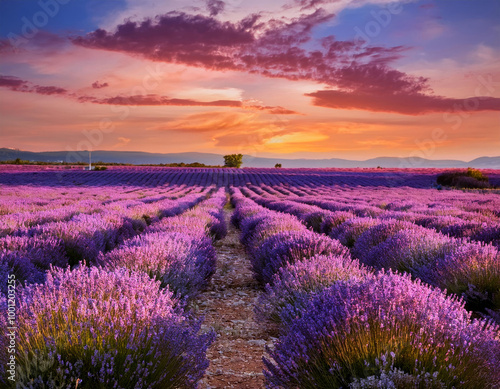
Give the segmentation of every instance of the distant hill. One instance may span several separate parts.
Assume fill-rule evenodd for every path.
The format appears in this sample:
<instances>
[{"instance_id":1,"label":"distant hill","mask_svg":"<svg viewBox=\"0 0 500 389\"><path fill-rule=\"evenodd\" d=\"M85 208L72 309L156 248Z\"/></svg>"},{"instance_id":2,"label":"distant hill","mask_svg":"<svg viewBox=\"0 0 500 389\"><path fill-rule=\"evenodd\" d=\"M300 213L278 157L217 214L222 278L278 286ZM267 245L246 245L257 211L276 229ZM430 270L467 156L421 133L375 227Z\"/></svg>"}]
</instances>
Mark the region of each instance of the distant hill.
<instances>
[{"instance_id":1,"label":"distant hill","mask_svg":"<svg viewBox=\"0 0 500 389\"><path fill-rule=\"evenodd\" d=\"M303 159L265 158L247 155L243 156L243 167L273 167L277 163L281 163L283 168L324 168L331 167L344 168L367 167L402 168L463 168L470 167L488 169L500 169L500 156L492 157L480 157L471 161L451 160L432 160L420 158L379 157L361 161L334 158L330 159ZM127 151L115 151L97 150L92 152L92 160L97 161L134 164L187 163L199 162L208 165L224 165L223 156L218 154L190 152L184 153L154 153ZM68 152L64 151L42 152L33 152L7 148L0 148L0 160L13 160L17 158L24 160L47 162L55 162L59 161L70 162L88 162L88 152Z\"/></svg>"}]
</instances>

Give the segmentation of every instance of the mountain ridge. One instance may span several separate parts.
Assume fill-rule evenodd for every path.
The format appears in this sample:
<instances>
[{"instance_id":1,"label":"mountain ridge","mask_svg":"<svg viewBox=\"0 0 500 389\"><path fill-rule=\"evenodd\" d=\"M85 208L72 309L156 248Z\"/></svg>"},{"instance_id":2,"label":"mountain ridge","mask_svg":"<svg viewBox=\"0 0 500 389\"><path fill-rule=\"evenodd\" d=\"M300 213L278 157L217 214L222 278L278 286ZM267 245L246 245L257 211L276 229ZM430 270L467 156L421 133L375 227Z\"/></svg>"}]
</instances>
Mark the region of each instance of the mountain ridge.
<instances>
[{"instance_id":1,"label":"mountain ridge","mask_svg":"<svg viewBox=\"0 0 500 389\"><path fill-rule=\"evenodd\" d=\"M417 157L408 158L394 157L378 157L365 160L353 160L337 158L312 159L306 158L279 158L257 157L249 155L243 155L243 167L273 167L277 163L281 163L283 168L351 168L362 167L405 168L465 168L470 167L488 169L500 169L500 156L489 157L485 156L476 158L470 161L466 161L450 159L440 160L433 160ZM96 150L92 153L92 161L138 164L183 163L199 162L208 165L224 165L223 155L212 153L189 152L181 153L151 153L139 151L128 151ZM7 148L0 148L0 160L14 160L18 158L25 160L45 162L88 162L88 151L78 152L58 151L36 152Z\"/></svg>"}]
</instances>

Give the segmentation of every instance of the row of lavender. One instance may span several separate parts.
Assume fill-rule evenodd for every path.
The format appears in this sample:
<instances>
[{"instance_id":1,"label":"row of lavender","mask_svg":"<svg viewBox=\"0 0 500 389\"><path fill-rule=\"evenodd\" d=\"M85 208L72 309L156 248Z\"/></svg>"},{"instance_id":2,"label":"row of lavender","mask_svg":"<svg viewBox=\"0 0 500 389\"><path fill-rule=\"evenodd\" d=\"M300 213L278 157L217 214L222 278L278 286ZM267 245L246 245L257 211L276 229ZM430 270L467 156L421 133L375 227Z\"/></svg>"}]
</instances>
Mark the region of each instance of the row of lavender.
<instances>
[{"instance_id":1,"label":"row of lavender","mask_svg":"<svg viewBox=\"0 0 500 389\"><path fill-rule=\"evenodd\" d=\"M205 356L207 348L214 338L214 333L200 334L200 322L189 312L187 303L206 286L215 269L215 254L211 239L220 239L226 232L222 211L226 198L223 188L207 199L209 188L205 188L201 193L183 196L168 208L161 204L161 211L140 231L133 235L123 235L114 248L95 252L91 250L82 252L83 259L92 258L87 263L95 266L88 267L83 263L70 269L53 268L45 273L46 282L17 288L17 324L24 337L17 344L17 383L29 387L91 388L98 387L114 387L118 388L141 387L161 388L194 387L208 366ZM3 296L0 301L3 310L8 302ZM80 220L72 228L84 228ZM101 240L94 234L88 242ZM2 349L8 340L2 335ZM76 247L87 250L81 241Z\"/></svg>"},{"instance_id":2,"label":"row of lavender","mask_svg":"<svg viewBox=\"0 0 500 389\"><path fill-rule=\"evenodd\" d=\"M325 185L377 187L397 187L430 188L436 181L436 176L444 171L440 169L281 169L247 168L242 169L228 168L220 169L196 168L111 167L106 171L58 170L43 170L36 167L16 167L4 165L0 165L0 185L29 185L67 188L76 185L109 186L127 186L154 187L166 185L171 185L234 186L259 185L264 184L273 186L286 185L294 186L315 187ZM500 172L496 170L483 170L490 178L490 182L494 185L500 185Z\"/></svg>"},{"instance_id":3,"label":"row of lavender","mask_svg":"<svg viewBox=\"0 0 500 389\"><path fill-rule=\"evenodd\" d=\"M406 272L434 286L439 287L464 298L469 309L490 317L500 323L500 254L497 247L491 245L498 243L498 238L489 243L474 241L464 238L455 238L409 221L394 218L382 212L375 217L360 206L349 207L346 203L340 206L334 201L321 199L313 201L331 209L326 209L305 203L290 196L288 200L283 200L269 193L258 188L251 190L243 188L244 193L258 203L271 209L295 215L310 228L340 241L343 245L352 249L352 254L364 264L379 269L389 269ZM484 236L491 236L491 229L484 225L480 233Z\"/></svg>"},{"instance_id":4,"label":"row of lavender","mask_svg":"<svg viewBox=\"0 0 500 389\"><path fill-rule=\"evenodd\" d=\"M313 213L316 209L320 215L323 209L336 212L346 212L353 216L385 219L393 219L406 221L458 238L464 238L500 246L500 196L495 195L487 196L483 194L454 192L441 196L439 192L412 189L408 188L398 190L394 189L390 192L383 190L376 190L366 191L359 188L353 191L345 190L340 191L329 189L317 190L308 190L306 196L303 189L297 187L287 193L282 189L266 186L258 187L252 186L251 190L265 198L268 202L279 201L281 208L291 200L290 207L298 208L297 202L310 205L301 207L304 212ZM392 200L387 204L387 198ZM404 200L397 197L404 196Z\"/></svg>"},{"instance_id":5,"label":"row of lavender","mask_svg":"<svg viewBox=\"0 0 500 389\"><path fill-rule=\"evenodd\" d=\"M45 223L70 220L74 215L82 213L90 214L103 211L106 207L117 206L128 208L135 205L149 204L163 199L175 199L190 193L195 193L201 191L203 187L196 187L174 186L149 190L131 189L124 191L117 187L105 188L98 191L94 188L69 188L63 191L52 188L36 188L20 186L2 188L0 200L0 236L16 233L17 229L29 227Z\"/></svg>"},{"instance_id":6,"label":"row of lavender","mask_svg":"<svg viewBox=\"0 0 500 389\"><path fill-rule=\"evenodd\" d=\"M24 283L43 282L47 270L51 265L60 267L73 266L84 260L91 264L95 263L100 253L111 250L125 240L142 232L148 225L164 217L176 215L183 212L203 200L212 188L197 187L185 191L182 196L175 200L161 196L154 201L150 201L151 197L138 201L134 200L116 201L97 204L95 208L88 207L73 215L67 220L56 215L66 215L65 206L55 207L52 212L55 216L56 222L49 219L36 219L37 212L33 213L37 224L17 224L10 228L6 223L1 228L5 236L0 238L0 274L2 281L0 290L5 291L7 274L14 274L18 282ZM25 215L23 212L0 216L9 220L19 220L18 215ZM74 206L82 210L89 203Z\"/></svg>"},{"instance_id":7,"label":"row of lavender","mask_svg":"<svg viewBox=\"0 0 500 389\"><path fill-rule=\"evenodd\" d=\"M404 220L459 238L465 238L500 245L500 196L496 195L487 196L481 193L465 193L457 191L445 191L405 188L394 189L382 188L376 189L356 188L346 189L318 188L312 189L294 188L286 189L278 187L263 186L259 188L254 186L254 190L265 194L269 193L281 199L288 199L334 211L350 211L359 216L366 216Z\"/></svg>"},{"instance_id":8,"label":"row of lavender","mask_svg":"<svg viewBox=\"0 0 500 389\"><path fill-rule=\"evenodd\" d=\"M327 388L423 387L427 388L464 387L494 388L500 386L500 375L497 367L500 362L499 328L483 320L473 320L460 301L405 275L383 271L376 273L350 257L349 251L338 241L310 231L296 216L266 209L243 195L239 189L233 189L232 201L236 208L233 222L242 230L242 241L248 250L257 279L266 287L256 310L260 316L277 324L280 335L272 350L268 350L270 358L264 358L267 385L271 388Z\"/></svg>"}]
</instances>

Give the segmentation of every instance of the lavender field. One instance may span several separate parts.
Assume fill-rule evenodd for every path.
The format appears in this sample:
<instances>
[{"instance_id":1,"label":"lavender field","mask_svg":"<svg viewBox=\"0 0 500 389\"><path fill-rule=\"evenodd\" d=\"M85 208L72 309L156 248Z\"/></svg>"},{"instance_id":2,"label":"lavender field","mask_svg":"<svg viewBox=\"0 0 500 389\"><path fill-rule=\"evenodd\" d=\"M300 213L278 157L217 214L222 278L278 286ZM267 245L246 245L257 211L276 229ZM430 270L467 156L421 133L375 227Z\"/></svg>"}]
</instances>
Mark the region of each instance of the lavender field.
<instances>
[{"instance_id":1,"label":"lavender field","mask_svg":"<svg viewBox=\"0 0 500 389\"><path fill-rule=\"evenodd\" d=\"M101 171L11 165L0 167L0 322L4 329L0 335L0 386L24 388L349 388L499 388L500 382L500 192L493 190L439 190L434 186L440 169L241 169L114 167ZM500 170L484 170L493 185L500 185ZM237 277L247 271L251 279L239 282ZM225 322L213 321L223 314Z\"/></svg>"}]
</instances>

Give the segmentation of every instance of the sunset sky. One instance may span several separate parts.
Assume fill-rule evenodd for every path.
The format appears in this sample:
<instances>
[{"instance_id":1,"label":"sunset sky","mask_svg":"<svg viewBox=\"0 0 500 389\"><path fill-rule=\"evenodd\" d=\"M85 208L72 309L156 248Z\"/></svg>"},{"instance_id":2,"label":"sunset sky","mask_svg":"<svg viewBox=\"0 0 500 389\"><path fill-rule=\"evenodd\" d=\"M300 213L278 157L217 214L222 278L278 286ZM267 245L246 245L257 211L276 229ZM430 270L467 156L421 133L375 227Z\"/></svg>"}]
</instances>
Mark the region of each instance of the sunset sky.
<instances>
[{"instance_id":1,"label":"sunset sky","mask_svg":"<svg viewBox=\"0 0 500 389\"><path fill-rule=\"evenodd\" d=\"M468 160L481 156L500 156L500 0L462 1L309 0L118 0L112 1L90 0L0 0L0 146L33 151L74 150L125 150L169 153L194 151L224 154L236 152L260 156L366 159L379 156L418 156L431 159L450 158Z\"/></svg>"}]
</instances>

